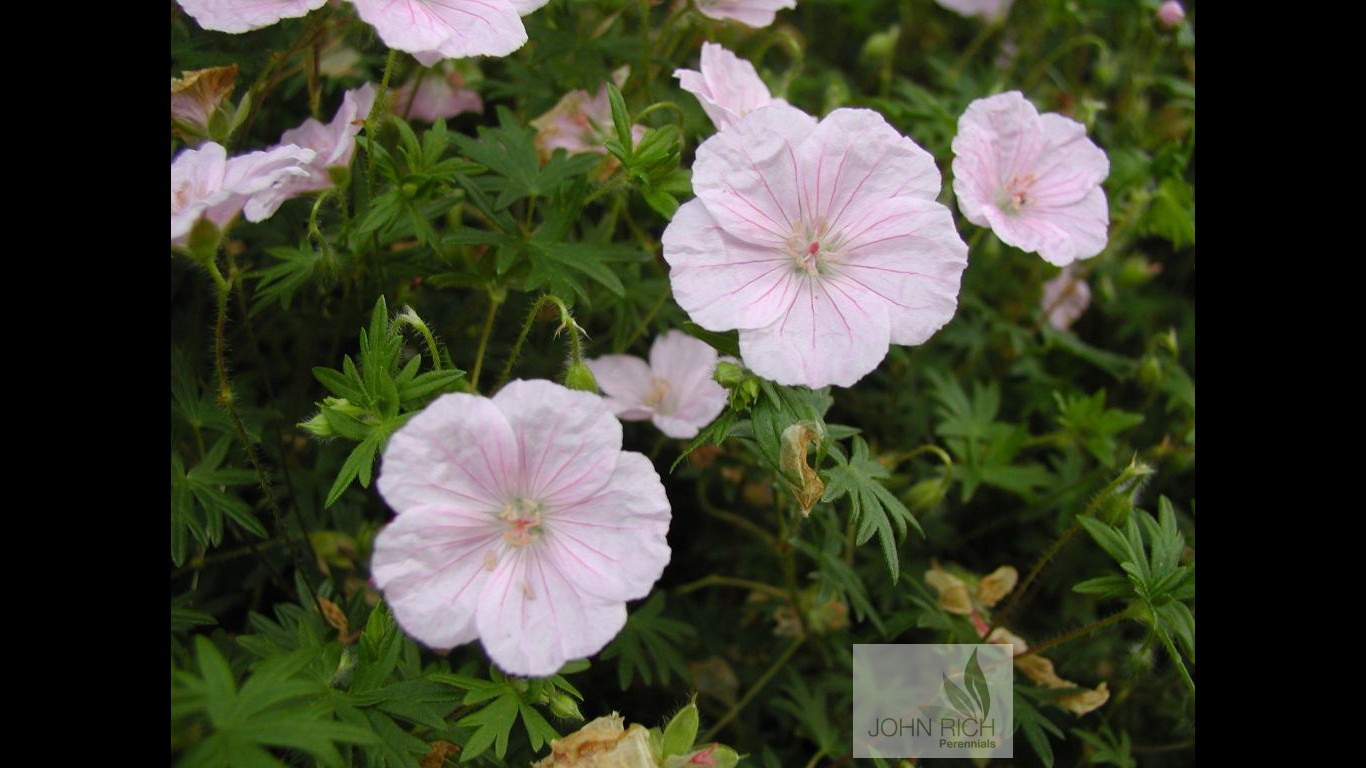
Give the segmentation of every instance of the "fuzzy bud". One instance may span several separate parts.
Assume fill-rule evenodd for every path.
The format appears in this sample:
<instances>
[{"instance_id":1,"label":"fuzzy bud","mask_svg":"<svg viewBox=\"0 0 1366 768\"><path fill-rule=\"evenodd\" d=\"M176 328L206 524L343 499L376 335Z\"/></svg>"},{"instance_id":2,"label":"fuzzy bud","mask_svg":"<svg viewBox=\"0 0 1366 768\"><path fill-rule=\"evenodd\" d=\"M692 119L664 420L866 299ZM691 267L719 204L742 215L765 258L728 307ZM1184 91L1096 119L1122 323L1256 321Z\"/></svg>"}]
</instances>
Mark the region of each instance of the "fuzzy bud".
<instances>
[{"instance_id":1,"label":"fuzzy bud","mask_svg":"<svg viewBox=\"0 0 1366 768\"><path fill-rule=\"evenodd\" d=\"M564 385L570 389L584 391L597 394L599 390L596 380L588 366L580 361L570 366L565 375Z\"/></svg>"},{"instance_id":2,"label":"fuzzy bud","mask_svg":"<svg viewBox=\"0 0 1366 768\"><path fill-rule=\"evenodd\" d=\"M1184 8L1181 3L1176 0L1168 0L1159 7L1157 13L1157 17L1160 23L1167 28L1174 28L1180 25L1185 20L1186 16Z\"/></svg>"}]
</instances>

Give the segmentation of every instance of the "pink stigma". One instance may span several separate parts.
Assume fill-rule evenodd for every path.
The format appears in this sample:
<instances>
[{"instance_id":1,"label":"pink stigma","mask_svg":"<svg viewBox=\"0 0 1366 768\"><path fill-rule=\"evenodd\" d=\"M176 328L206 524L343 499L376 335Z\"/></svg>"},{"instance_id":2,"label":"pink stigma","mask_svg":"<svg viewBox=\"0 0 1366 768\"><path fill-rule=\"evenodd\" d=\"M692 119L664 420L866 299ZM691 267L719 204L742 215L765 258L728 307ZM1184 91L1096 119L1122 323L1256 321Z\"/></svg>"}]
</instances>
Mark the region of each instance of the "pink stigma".
<instances>
[{"instance_id":1,"label":"pink stigma","mask_svg":"<svg viewBox=\"0 0 1366 768\"><path fill-rule=\"evenodd\" d=\"M808 254L814 256L819 252L820 248L820 244L817 240L810 243L808 250Z\"/></svg>"}]
</instances>

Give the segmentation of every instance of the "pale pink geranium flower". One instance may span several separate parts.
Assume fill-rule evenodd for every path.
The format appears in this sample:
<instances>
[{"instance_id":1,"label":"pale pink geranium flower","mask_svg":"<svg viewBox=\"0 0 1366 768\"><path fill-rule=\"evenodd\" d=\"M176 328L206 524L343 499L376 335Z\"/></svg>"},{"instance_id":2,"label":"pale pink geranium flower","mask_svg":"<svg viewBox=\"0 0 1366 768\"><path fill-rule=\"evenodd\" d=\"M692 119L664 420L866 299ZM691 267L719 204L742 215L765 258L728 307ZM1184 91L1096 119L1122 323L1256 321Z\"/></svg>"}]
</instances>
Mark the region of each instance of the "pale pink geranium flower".
<instances>
[{"instance_id":1,"label":"pale pink geranium flower","mask_svg":"<svg viewBox=\"0 0 1366 768\"><path fill-rule=\"evenodd\" d=\"M797 0L695 0L698 9L703 15L717 19L733 19L753 28L761 28L771 25L774 21L778 10L795 8Z\"/></svg>"},{"instance_id":2,"label":"pale pink geranium flower","mask_svg":"<svg viewBox=\"0 0 1366 768\"><path fill-rule=\"evenodd\" d=\"M283 19L301 17L323 6L327 0L177 0L183 9L204 29L232 33L241 33L273 25Z\"/></svg>"},{"instance_id":3,"label":"pale pink geranium flower","mask_svg":"<svg viewBox=\"0 0 1366 768\"><path fill-rule=\"evenodd\" d=\"M751 63L739 57L719 44L704 42L701 49L700 71L677 69L673 74L680 82L680 86L697 97L703 109L718 130L724 130L755 109L774 103L787 103L781 99L775 100Z\"/></svg>"},{"instance_id":4,"label":"pale pink geranium flower","mask_svg":"<svg viewBox=\"0 0 1366 768\"><path fill-rule=\"evenodd\" d=\"M892 344L922 344L955 313L961 275L967 264L967 248L956 232L950 212L935 200L941 189L940 175L930 155L871 110L838 109L819 122L792 106L774 105L756 110L698 147L692 177L697 198L680 207L662 237L675 300L702 327L716 331L738 329L743 362L756 373L783 384L850 386L879 365Z\"/></svg>"},{"instance_id":5,"label":"pale pink geranium flower","mask_svg":"<svg viewBox=\"0 0 1366 768\"><path fill-rule=\"evenodd\" d=\"M199 148L182 151L171 164L171 246L185 246L192 228L201 218L209 220L220 230L225 229L252 197L287 179L308 176L307 164L314 160L315 152L292 144L229 158L221 145L210 141ZM266 217L253 209L245 214L248 221L259 221Z\"/></svg>"},{"instance_id":6,"label":"pale pink geranium flower","mask_svg":"<svg viewBox=\"0 0 1366 768\"><path fill-rule=\"evenodd\" d=\"M1075 275L1074 270L1076 263L1066 266L1057 277L1045 282L1043 288L1042 307L1046 318L1050 325L1059 330L1067 330L1084 312L1088 308L1091 298L1091 291L1085 279Z\"/></svg>"},{"instance_id":7,"label":"pale pink geranium flower","mask_svg":"<svg viewBox=\"0 0 1366 768\"><path fill-rule=\"evenodd\" d=\"M360 19L374 27L381 40L389 47L410 53L426 67L444 59L469 57L478 55L504 56L520 48L528 39L521 17L543 6L549 0L352 0Z\"/></svg>"},{"instance_id":8,"label":"pale pink geranium flower","mask_svg":"<svg viewBox=\"0 0 1366 768\"><path fill-rule=\"evenodd\" d=\"M315 157L307 166L308 174L304 176L292 176L254 196L248 203L245 210L250 220L259 220L271 217L286 200L308 193L328 189L334 185L333 169L348 169L356 146L356 138L373 104L376 94L374 85L367 83L357 89L346 92L341 106L331 122L325 125L311 118L298 127L284 132L281 136L281 144L302 146L315 152Z\"/></svg>"},{"instance_id":9,"label":"pale pink geranium flower","mask_svg":"<svg viewBox=\"0 0 1366 768\"><path fill-rule=\"evenodd\" d=\"M577 89L569 92L550 110L530 122L537 130L535 144L542 159L548 158L559 147L571 153L592 152L607 155L605 141L616 137L607 87L604 82L593 97L586 90ZM639 142L648 129L640 125L632 125L632 141Z\"/></svg>"},{"instance_id":10,"label":"pale pink geranium flower","mask_svg":"<svg viewBox=\"0 0 1366 768\"><path fill-rule=\"evenodd\" d=\"M720 356L710 345L679 330L671 330L652 343L649 362L630 355L608 355L587 361L608 405L617 416L624 420L651 420L667 436L679 439L690 439L720 414L726 405L727 391L711 378Z\"/></svg>"},{"instance_id":11,"label":"pale pink geranium flower","mask_svg":"<svg viewBox=\"0 0 1366 768\"><path fill-rule=\"evenodd\" d=\"M954 187L961 211L974 225L989 226L1004 243L1038 254L1058 267L1099 254L1106 246L1110 213L1101 183L1109 174L1107 155L1087 138L1084 125L1054 113L1040 114L1018 90L974 101L959 119L958 134L952 142Z\"/></svg>"},{"instance_id":12,"label":"pale pink geranium flower","mask_svg":"<svg viewBox=\"0 0 1366 768\"><path fill-rule=\"evenodd\" d=\"M977 17L988 22L995 22L1003 19L1007 16L1014 0L935 0L939 5L966 17Z\"/></svg>"},{"instance_id":13,"label":"pale pink geranium flower","mask_svg":"<svg viewBox=\"0 0 1366 768\"><path fill-rule=\"evenodd\" d=\"M440 119L449 119L466 112L483 113L483 103L479 94L466 86L465 81L460 72L437 70L422 72L394 91L390 101L396 114L408 120L414 119L432 123Z\"/></svg>"},{"instance_id":14,"label":"pale pink geranium flower","mask_svg":"<svg viewBox=\"0 0 1366 768\"><path fill-rule=\"evenodd\" d=\"M545 381L513 381L491 399L458 393L440 397L390 437L376 485L397 516L376 538L371 571L404 631L428 646L444 650L479 638L491 659L507 673L538 677L553 674L567 661L596 653L620 631L626 619L625 601L646 596L671 557L666 537L672 513L657 471L644 455L622 451L622 427L599 397Z\"/></svg>"}]
</instances>

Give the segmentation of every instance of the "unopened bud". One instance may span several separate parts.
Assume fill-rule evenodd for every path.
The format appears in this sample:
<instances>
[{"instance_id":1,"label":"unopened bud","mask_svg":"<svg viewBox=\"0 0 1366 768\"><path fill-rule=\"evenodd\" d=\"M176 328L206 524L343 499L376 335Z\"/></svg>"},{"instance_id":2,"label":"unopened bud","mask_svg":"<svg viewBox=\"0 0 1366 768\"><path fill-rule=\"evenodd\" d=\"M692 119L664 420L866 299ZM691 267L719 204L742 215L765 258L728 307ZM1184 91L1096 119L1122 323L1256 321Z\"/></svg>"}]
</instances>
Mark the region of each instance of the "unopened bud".
<instances>
[{"instance_id":1,"label":"unopened bud","mask_svg":"<svg viewBox=\"0 0 1366 768\"><path fill-rule=\"evenodd\" d=\"M869 36L860 53L860 62L868 66L881 64L893 55L898 42L901 30L900 25L894 24L885 31L873 34Z\"/></svg>"},{"instance_id":2,"label":"unopened bud","mask_svg":"<svg viewBox=\"0 0 1366 768\"><path fill-rule=\"evenodd\" d=\"M743 382L747 376L746 370L741 366L733 362L722 361L717 364L713 377L716 382L729 389Z\"/></svg>"},{"instance_id":3,"label":"unopened bud","mask_svg":"<svg viewBox=\"0 0 1366 768\"><path fill-rule=\"evenodd\" d=\"M307 421L300 422L297 426L307 431L314 436L320 438L331 438L336 436L336 432L334 431L322 412L320 411Z\"/></svg>"},{"instance_id":4,"label":"unopened bud","mask_svg":"<svg viewBox=\"0 0 1366 768\"><path fill-rule=\"evenodd\" d=\"M573 697L561 691L557 691L549 697L549 709L557 718L580 721L584 719Z\"/></svg>"},{"instance_id":5,"label":"unopened bud","mask_svg":"<svg viewBox=\"0 0 1366 768\"><path fill-rule=\"evenodd\" d=\"M1157 12L1157 16L1160 23L1167 28L1174 28L1180 25L1185 20L1186 16L1184 9L1181 3L1176 0L1168 0L1159 7Z\"/></svg>"},{"instance_id":6,"label":"unopened bud","mask_svg":"<svg viewBox=\"0 0 1366 768\"><path fill-rule=\"evenodd\" d=\"M917 511L927 511L936 507L942 502L947 490L946 484L940 479L925 479L913 485L907 493L906 501L910 508Z\"/></svg>"},{"instance_id":7,"label":"unopened bud","mask_svg":"<svg viewBox=\"0 0 1366 768\"><path fill-rule=\"evenodd\" d=\"M570 389L598 394L598 387L592 372L586 364L579 362L570 366L565 375L564 384Z\"/></svg>"}]
</instances>

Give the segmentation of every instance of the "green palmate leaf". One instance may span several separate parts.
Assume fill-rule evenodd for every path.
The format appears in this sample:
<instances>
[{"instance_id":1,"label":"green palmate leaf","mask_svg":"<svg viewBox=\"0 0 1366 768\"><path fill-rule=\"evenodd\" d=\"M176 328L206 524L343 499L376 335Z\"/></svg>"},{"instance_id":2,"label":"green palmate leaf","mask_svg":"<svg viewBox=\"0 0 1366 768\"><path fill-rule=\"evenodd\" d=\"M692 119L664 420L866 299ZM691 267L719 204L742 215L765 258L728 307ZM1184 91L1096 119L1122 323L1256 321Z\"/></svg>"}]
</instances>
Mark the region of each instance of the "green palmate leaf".
<instances>
[{"instance_id":1,"label":"green palmate leaf","mask_svg":"<svg viewBox=\"0 0 1366 768\"><path fill-rule=\"evenodd\" d=\"M618 680L623 691L628 689L637 675L647 685L668 685L673 674L686 680L688 673L684 658L676 643L696 637L696 631L690 624L663 616L666 599L664 592L656 590L647 601L631 612L623 630L601 654L603 660L617 659Z\"/></svg>"},{"instance_id":2,"label":"green palmate leaf","mask_svg":"<svg viewBox=\"0 0 1366 768\"><path fill-rule=\"evenodd\" d=\"M172 686L172 728L187 726L194 719L208 724L208 735L185 753L182 765L230 765L281 764L268 754L267 748L283 748L305 753L329 767L340 768L345 764L335 746L336 742L363 744L375 740L371 731L333 720L326 711L308 702L325 691L317 682L299 677L299 673L312 659L312 653L300 651L273 658L261 665L239 688L225 658L207 637L195 637L197 672L173 671Z\"/></svg>"},{"instance_id":3,"label":"green palmate leaf","mask_svg":"<svg viewBox=\"0 0 1366 768\"><path fill-rule=\"evenodd\" d=\"M181 457L173 452L171 457L171 560L177 567L185 562L189 538L205 549L222 543L224 519L232 520L244 531L258 538L267 538L269 533L247 503L227 491L229 487L255 484L255 475L249 470L221 468L234 437L224 434L208 449L200 463L187 471Z\"/></svg>"},{"instance_id":4,"label":"green palmate leaf","mask_svg":"<svg viewBox=\"0 0 1366 768\"><path fill-rule=\"evenodd\" d=\"M481 754L490 747L494 747L495 754L500 760L506 753L511 731L515 724L520 710L521 698L515 690L510 687L504 687L495 694L490 704L461 719L457 725L472 726L476 729L464 746L461 760L468 760Z\"/></svg>"},{"instance_id":5,"label":"green palmate leaf","mask_svg":"<svg viewBox=\"0 0 1366 768\"><path fill-rule=\"evenodd\" d=\"M623 148L630 148L632 144L632 138L630 126L630 117L623 97L614 83L609 82L606 85L612 118L618 141Z\"/></svg>"},{"instance_id":6,"label":"green palmate leaf","mask_svg":"<svg viewBox=\"0 0 1366 768\"><path fill-rule=\"evenodd\" d=\"M289 310L297 290L316 278L326 276L336 265L321 252L304 243L296 248L284 247L268 248L265 252L278 260L277 264L249 272L245 277L258 279L250 315L254 316L273 303Z\"/></svg>"},{"instance_id":7,"label":"green palmate leaf","mask_svg":"<svg viewBox=\"0 0 1366 768\"><path fill-rule=\"evenodd\" d=\"M852 453L848 460L837 447L830 451L837 465L823 473L826 484L823 500L830 503L848 495L850 502L850 514L856 528L856 540L858 544L867 543L875 533L878 537L883 556L894 583L899 579L898 539L905 536L909 525L923 536L923 530L907 507L881 483L891 475L886 467L870 457L867 442L856 435L851 442Z\"/></svg>"},{"instance_id":8,"label":"green palmate leaf","mask_svg":"<svg viewBox=\"0 0 1366 768\"><path fill-rule=\"evenodd\" d=\"M1031 692L1025 693L1030 689L1017 685L1014 692L1014 707L1012 715L1016 730L1023 733L1026 741L1046 768L1051 768L1054 763L1054 754L1047 733L1063 739L1063 732L1037 708L1034 702L1039 694Z\"/></svg>"}]
</instances>

